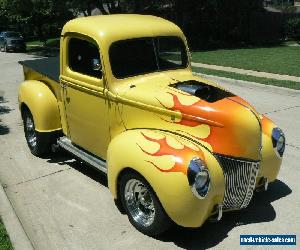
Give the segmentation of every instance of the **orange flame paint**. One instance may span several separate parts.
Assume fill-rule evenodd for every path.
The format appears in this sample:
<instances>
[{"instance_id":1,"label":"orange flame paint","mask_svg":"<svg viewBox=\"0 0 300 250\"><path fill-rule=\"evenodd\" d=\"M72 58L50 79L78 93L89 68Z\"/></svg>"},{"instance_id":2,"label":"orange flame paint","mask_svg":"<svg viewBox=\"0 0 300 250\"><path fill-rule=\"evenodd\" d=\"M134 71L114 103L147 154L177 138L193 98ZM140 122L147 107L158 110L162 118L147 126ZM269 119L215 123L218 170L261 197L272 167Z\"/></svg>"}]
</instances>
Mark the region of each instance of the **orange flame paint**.
<instances>
[{"instance_id":1,"label":"orange flame paint","mask_svg":"<svg viewBox=\"0 0 300 250\"><path fill-rule=\"evenodd\" d=\"M179 111L182 115L182 117L181 121L175 122L177 121L172 122L174 123L186 126L193 127L198 126L200 122L188 120L187 121L185 111L192 109L194 107L198 108L197 107L198 102L192 105L184 105L180 103L178 96L172 93L168 92L167 93L173 96L173 103L174 103L173 107L169 108L164 105L160 100L158 100L161 105L166 108L175 111ZM192 113L191 115L193 115Z\"/></svg>"},{"instance_id":2,"label":"orange flame paint","mask_svg":"<svg viewBox=\"0 0 300 250\"><path fill-rule=\"evenodd\" d=\"M254 115L249 111L250 105L240 97L225 98L209 103L206 101L200 99L193 104L189 105L185 105L181 103L177 95L170 92L166 92L171 95L173 99L173 107L168 107L158 100L163 107L170 110L180 112L183 118L179 121L175 121L172 123L185 126L194 127L204 124L210 125L210 133L207 138L201 138L197 137L197 134L192 134L193 138L204 141L210 144L214 152L217 152L221 154L239 157L243 156L248 157L253 155L249 145L245 145L245 141L252 141L253 147L258 147L259 143L258 136L254 138L251 134L243 133L248 125L242 122L245 116L248 118L252 116L253 124L257 121ZM221 127L204 122L207 121L212 121L222 125ZM200 118L199 121L191 119L191 117L196 117ZM204 120L202 123L201 119Z\"/></svg>"},{"instance_id":3,"label":"orange flame paint","mask_svg":"<svg viewBox=\"0 0 300 250\"><path fill-rule=\"evenodd\" d=\"M185 145L181 144L184 147L181 149L177 149L172 147L167 143L167 139L165 135L164 138L160 139L155 139L145 135L144 133L141 133L146 140L160 144L159 145L159 149L154 153L150 153L145 150L140 146L138 145L142 151L148 155L153 156L164 156L169 155L173 156L174 162L174 166L169 169L163 169L159 167L154 163L151 161L146 161L150 163L155 167L162 172L180 172L184 174L185 175L187 175L187 166L189 161L193 158L197 156L198 156L202 159L204 159L204 155L202 151L199 149L199 151L196 150L189 147Z\"/></svg>"}]
</instances>

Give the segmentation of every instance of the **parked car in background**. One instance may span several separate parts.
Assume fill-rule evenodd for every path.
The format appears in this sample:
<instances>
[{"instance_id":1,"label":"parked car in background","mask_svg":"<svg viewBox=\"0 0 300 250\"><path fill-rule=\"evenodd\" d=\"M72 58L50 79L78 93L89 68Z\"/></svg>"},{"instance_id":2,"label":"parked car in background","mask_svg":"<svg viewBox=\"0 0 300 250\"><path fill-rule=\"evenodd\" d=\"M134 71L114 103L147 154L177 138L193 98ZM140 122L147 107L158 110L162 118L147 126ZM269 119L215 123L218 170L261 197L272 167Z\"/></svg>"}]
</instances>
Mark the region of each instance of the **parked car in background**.
<instances>
[{"instance_id":1,"label":"parked car in background","mask_svg":"<svg viewBox=\"0 0 300 250\"><path fill-rule=\"evenodd\" d=\"M0 33L0 50L5 52L12 51L26 51L26 44L23 37L19 32L9 31L5 31Z\"/></svg>"}]
</instances>

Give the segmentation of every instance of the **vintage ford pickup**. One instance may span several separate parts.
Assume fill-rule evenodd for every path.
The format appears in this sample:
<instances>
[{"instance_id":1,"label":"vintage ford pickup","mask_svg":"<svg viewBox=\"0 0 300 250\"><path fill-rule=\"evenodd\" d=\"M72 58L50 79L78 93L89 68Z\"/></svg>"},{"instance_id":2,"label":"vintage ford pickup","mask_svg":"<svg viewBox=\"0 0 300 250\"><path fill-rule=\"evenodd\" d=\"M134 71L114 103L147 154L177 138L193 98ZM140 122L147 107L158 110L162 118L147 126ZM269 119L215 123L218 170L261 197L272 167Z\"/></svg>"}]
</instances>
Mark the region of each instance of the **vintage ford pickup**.
<instances>
[{"instance_id":1,"label":"vintage ford pickup","mask_svg":"<svg viewBox=\"0 0 300 250\"><path fill-rule=\"evenodd\" d=\"M131 223L140 231L149 235L157 235L167 230L173 222L184 227L199 227L209 218L220 220L223 212L246 208L251 200L255 189L267 189L268 183L275 180L279 171L285 146L285 138L283 133L270 119L260 114L249 103L211 81L192 75L190 56L185 36L175 24L158 17L139 15L113 15L78 18L69 22L64 26L61 36L59 58L40 59L19 62L23 65L25 80L20 86L18 98L27 143L32 153L37 156L51 152L51 149L62 148L88 164L107 174L109 190L127 214Z\"/></svg>"}]
</instances>

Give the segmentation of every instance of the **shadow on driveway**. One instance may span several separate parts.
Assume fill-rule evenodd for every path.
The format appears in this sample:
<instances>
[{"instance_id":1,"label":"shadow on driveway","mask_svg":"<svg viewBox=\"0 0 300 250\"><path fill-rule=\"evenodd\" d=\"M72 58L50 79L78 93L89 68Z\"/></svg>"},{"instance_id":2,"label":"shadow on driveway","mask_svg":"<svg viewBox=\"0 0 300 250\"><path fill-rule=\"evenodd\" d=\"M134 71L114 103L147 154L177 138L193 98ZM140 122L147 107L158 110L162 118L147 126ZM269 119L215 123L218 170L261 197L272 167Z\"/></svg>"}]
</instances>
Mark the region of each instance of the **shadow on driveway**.
<instances>
[{"instance_id":1,"label":"shadow on driveway","mask_svg":"<svg viewBox=\"0 0 300 250\"><path fill-rule=\"evenodd\" d=\"M186 249L206 249L216 246L226 238L231 230L237 226L255 223L268 222L273 221L276 217L276 212L271 204L271 203L284 197L292 193L292 191L284 182L277 180L270 184L268 190L265 192L255 192L254 196L248 208L238 211L224 213L221 221L215 223L207 222L201 227L197 229L189 229L176 226L162 236L155 238L158 240L166 242L172 242L179 247ZM52 163L57 163L63 165L67 165L87 176L107 188L107 177L99 171L78 160L74 160L73 156L63 151L60 151L47 158L47 162ZM123 210L119 208L120 212L123 213Z\"/></svg>"},{"instance_id":2,"label":"shadow on driveway","mask_svg":"<svg viewBox=\"0 0 300 250\"><path fill-rule=\"evenodd\" d=\"M0 115L6 114L10 112L11 111L13 111L8 107L2 104L7 102L5 101L3 96L1 95L4 94L0 92ZM9 133L10 131L10 130L7 126L3 124L1 118L0 119L0 135L4 135Z\"/></svg>"},{"instance_id":3,"label":"shadow on driveway","mask_svg":"<svg viewBox=\"0 0 300 250\"><path fill-rule=\"evenodd\" d=\"M108 185L106 175L101 172L93 167L87 164L75 159L71 154L65 151L61 150L57 152L44 157L44 159L46 159L48 163L55 163L61 165L65 165L69 166L83 174L97 182L103 186L108 187Z\"/></svg>"},{"instance_id":4,"label":"shadow on driveway","mask_svg":"<svg viewBox=\"0 0 300 250\"><path fill-rule=\"evenodd\" d=\"M241 225L273 221L276 217L276 212L271 204L271 203L292 193L292 190L284 183L278 180L270 184L269 189L265 192L260 192L255 194L248 208L238 211L224 213L221 221L215 223L207 222L200 228L196 229L188 229L177 227L167 233L162 237L157 239L168 242L173 242L178 246L185 249L207 249L216 246L226 238L227 238L229 232L234 228Z\"/></svg>"}]
</instances>

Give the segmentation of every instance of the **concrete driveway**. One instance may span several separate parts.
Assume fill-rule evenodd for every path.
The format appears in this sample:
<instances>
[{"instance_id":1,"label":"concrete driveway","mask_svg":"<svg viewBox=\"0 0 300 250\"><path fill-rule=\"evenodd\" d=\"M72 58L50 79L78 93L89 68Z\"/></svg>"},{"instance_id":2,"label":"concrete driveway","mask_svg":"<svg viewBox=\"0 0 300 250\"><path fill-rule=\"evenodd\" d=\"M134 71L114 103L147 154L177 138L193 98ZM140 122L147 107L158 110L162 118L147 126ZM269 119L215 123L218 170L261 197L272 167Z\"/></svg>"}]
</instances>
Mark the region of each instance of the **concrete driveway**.
<instances>
[{"instance_id":1,"label":"concrete driveway","mask_svg":"<svg viewBox=\"0 0 300 250\"><path fill-rule=\"evenodd\" d=\"M35 57L22 54L0 53L0 91L4 92L4 100L0 101L0 113L1 117L0 134L0 181L27 235L35 249L172 249L176 248L193 249L211 248L222 249L235 249L239 247L239 234L297 234L299 238L300 224L300 214L298 210L300 206L300 128L300 92L289 90L226 80L217 80L224 86L248 100L261 112L266 113L285 131L287 138L287 145L282 168L277 181L270 185L268 192L256 194L249 208L239 212L227 213L219 223L206 223L201 229L189 229L175 228L162 237L155 239L145 236L134 229L128 221L126 216L121 214L117 208L108 189L105 176L78 162L68 155L64 153L54 155L50 158L41 159L30 154L25 141L22 123L17 105L17 94L18 86L23 78L21 67L17 61Z\"/></svg>"}]
</instances>

